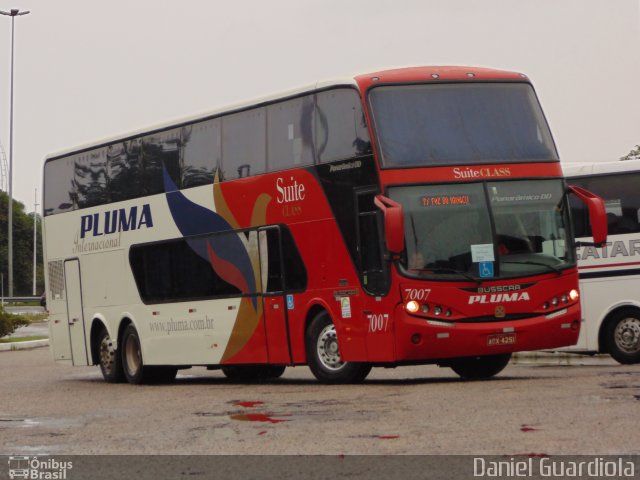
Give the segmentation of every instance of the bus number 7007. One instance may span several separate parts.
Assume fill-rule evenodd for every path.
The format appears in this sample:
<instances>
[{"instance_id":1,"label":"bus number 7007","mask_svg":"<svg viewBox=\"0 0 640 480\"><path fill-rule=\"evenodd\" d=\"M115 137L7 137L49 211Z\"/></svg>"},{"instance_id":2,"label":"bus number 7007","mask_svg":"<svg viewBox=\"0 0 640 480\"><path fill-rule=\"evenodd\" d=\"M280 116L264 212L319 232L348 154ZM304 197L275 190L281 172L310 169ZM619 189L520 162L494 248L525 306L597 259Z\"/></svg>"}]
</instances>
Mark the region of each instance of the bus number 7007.
<instances>
[{"instance_id":1,"label":"bus number 7007","mask_svg":"<svg viewBox=\"0 0 640 480\"><path fill-rule=\"evenodd\" d=\"M421 288L405 288L405 292L407 300L426 301L430 293L431 289Z\"/></svg>"},{"instance_id":2,"label":"bus number 7007","mask_svg":"<svg viewBox=\"0 0 640 480\"><path fill-rule=\"evenodd\" d=\"M382 332L386 332L388 327L389 318L389 314L368 314L369 326L369 333Z\"/></svg>"}]
</instances>

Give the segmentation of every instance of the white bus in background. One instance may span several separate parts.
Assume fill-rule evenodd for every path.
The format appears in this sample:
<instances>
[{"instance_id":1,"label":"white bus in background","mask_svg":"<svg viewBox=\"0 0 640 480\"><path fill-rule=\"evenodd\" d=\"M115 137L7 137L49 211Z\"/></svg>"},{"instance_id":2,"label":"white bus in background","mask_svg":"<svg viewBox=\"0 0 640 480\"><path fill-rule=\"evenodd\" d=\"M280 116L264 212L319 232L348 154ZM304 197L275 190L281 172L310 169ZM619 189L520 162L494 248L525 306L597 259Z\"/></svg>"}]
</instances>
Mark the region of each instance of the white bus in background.
<instances>
[{"instance_id":1,"label":"white bus in background","mask_svg":"<svg viewBox=\"0 0 640 480\"><path fill-rule=\"evenodd\" d=\"M580 280L582 309L584 320L577 345L564 350L580 353L608 353L621 364L640 363L640 160L594 163L569 163L562 165L569 184L582 187L604 198L608 221L608 240L605 248L595 247L589 244L591 232L587 211L581 202L572 201L572 214L575 233Z\"/></svg>"}]
</instances>

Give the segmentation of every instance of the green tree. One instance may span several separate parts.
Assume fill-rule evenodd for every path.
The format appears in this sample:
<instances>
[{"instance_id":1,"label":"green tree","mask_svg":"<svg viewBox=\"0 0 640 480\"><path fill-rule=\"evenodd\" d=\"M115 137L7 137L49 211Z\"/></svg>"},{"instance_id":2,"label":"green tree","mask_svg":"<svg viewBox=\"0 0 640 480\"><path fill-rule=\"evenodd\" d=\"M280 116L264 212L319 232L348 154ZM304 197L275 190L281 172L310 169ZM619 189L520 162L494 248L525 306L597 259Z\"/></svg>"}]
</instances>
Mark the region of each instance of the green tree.
<instances>
[{"instance_id":1,"label":"green tree","mask_svg":"<svg viewBox=\"0 0 640 480\"><path fill-rule=\"evenodd\" d=\"M14 200L13 205L13 264L14 296L32 296L33 284L33 213L26 213L24 204ZM8 196L6 192L0 192L0 272L3 278L2 285L4 289L3 294L6 295L8 291L8 226L7 222L8 204ZM36 293L44 292L43 258L42 251L41 218L37 214L36 221L37 234L36 239Z\"/></svg>"},{"instance_id":2,"label":"green tree","mask_svg":"<svg viewBox=\"0 0 640 480\"><path fill-rule=\"evenodd\" d=\"M620 158L620 160L640 160L640 145L636 145L636 147L631 150L628 154Z\"/></svg>"}]
</instances>

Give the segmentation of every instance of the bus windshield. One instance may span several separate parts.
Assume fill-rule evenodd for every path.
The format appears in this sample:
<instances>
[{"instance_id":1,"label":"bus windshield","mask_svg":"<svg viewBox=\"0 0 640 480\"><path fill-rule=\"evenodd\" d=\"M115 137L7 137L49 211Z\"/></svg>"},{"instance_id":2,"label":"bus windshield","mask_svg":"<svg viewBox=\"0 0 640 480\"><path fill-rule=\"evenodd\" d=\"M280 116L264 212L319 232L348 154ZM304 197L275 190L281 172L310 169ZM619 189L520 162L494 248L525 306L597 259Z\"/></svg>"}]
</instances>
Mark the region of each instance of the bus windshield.
<instances>
[{"instance_id":1,"label":"bus windshield","mask_svg":"<svg viewBox=\"0 0 640 480\"><path fill-rule=\"evenodd\" d=\"M458 84L429 84L375 87L370 94L371 109L380 149L381 166L389 168L439 165L493 163L536 161L557 161L558 157L549 129L532 87L525 83L502 83Z\"/></svg>"},{"instance_id":2,"label":"bus windshield","mask_svg":"<svg viewBox=\"0 0 640 480\"><path fill-rule=\"evenodd\" d=\"M441 280L458 280L463 278L488 279L516 277L553 272L576 265L574 255L568 239L568 210L562 180L532 180L393 187L389 189L389 197L402 204L405 217L406 252L400 263L404 273L410 276L435 278Z\"/></svg>"}]
</instances>

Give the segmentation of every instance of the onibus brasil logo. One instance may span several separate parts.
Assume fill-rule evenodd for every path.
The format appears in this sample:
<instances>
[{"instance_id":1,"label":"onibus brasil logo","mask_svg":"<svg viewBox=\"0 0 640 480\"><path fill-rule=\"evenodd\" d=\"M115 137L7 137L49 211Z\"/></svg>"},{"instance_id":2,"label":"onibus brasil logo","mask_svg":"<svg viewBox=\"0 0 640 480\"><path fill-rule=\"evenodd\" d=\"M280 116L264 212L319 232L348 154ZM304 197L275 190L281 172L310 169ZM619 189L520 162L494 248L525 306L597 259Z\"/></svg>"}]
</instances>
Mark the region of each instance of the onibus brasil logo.
<instances>
[{"instance_id":1,"label":"onibus brasil logo","mask_svg":"<svg viewBox=\"0 0 640 480\"><path fill-rule=\"evenodd\" d=\"M9 479L58 480L63 480L67 479L67 471L73 468L72 461L58 461L52 458L42 459L38 459L38 457L20 456L10 456L8 461L9 467Z\"/></svg>"}]
</instances>

